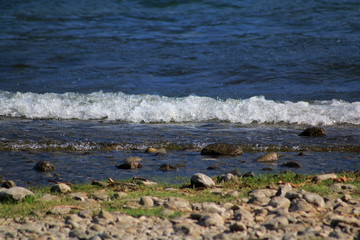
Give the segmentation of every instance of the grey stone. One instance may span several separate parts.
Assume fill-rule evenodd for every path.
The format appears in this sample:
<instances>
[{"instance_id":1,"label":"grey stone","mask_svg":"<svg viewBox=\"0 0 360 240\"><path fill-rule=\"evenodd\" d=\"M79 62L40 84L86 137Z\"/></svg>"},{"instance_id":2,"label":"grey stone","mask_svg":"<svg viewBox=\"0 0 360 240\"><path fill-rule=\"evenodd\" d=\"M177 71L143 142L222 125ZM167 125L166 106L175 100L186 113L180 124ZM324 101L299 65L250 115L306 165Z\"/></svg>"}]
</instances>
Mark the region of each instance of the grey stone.
<instances>
[{"instance_id":1,"label":"grey stone","mask_svg":"<svg viewBox=\"0 0 360 240\"><path fill-rule=\"evenodd\" d=\"M269 221L262 224L264 226L269 230L275 230L287 227L289 225L289 221L288 221L287 217L283 216L278 216Z\"/></svg>"},{"instance_id":2,"label":"grey stone","mask_svg":"<svg viewBox=\"0 0 360 240\"><path fill-rule=\"evenodd\" d=\"M337 178L337 175L335 173L332 173L328 174L323 174L315 176L312 180L312 181L317 182L329 179Z\"/></svg>"},{"instance_id":3,"label":"grey stone","mask_svg":"<svg viewBox=\"0 0 360 240\"><path fill-rule=\"evenodd\" d=\"M353 190L357 188L355 185L349 184L336 183L332 185L330 188L335 191L338 192Z\"/></svg>"},{"instance_id":4,"label":"grey stone","mask_svg":"<svg viewBox=\"0 0 360 240\"><path fill-rule=\"evenodd\" d=\"M17 201L22 200L27 196L33 196L34 194L33 192L25 188L21 187L13 187L8 189L4 188L0 188L0 201Z\"/></svg>"},{"instance_id":5,"label":"grey stone","mask_svg":"<svg viewBox=\"0 0 360 240\"><path fill-rule=\"evenodd\" d=\"M152 197L148 196L143 196L142 198L141 196L140 203L140 204L146 207L150 207L154 206L154 202Z\"/></svg>"},{"instance_id":6,"label":"grey stone","mask_svg":"<svg viewBox=\"0 0 360 240\"><path fill-rule=\"evenodd\" d=\"M315 193L305 193L303 196L304 199L308 202L314 205L314 206L322 208L325 207L325 202L323 198L319 195Z\"/></svg>"},{"instance_id":7,"label":"grey stone","mask_svg":"<svg viewBox=\"0 0 360 240\"><path fill-rule=\"evenodd\" d=\"M182 198L174 197L170 197L166 202L165 200L164 207L166 208L177 211L191 211L192 209L190 204L188 200Z\"/></svg>"},{"instance_id":8,"label":"grey stone","mask_svg":"<svg viewBox=\"0 0 360 240\"><path fill-rule=\"evenodd\" d=\"M223 217L216 213L210 213L202 216L199 221L199 224L206 227L213 226L222 226L224 225L224 221Z\"/></svg>"},{"instance_id":9,"label":"grey stone","mask_svg":"<svg viewBox=\"0 0 360 240\"><path fill-rule=\"evenodd\" d=\"M215 183L211 178L204 174L200 173L195 173L191 178L191 186L196 187L201 187L210 188L215 186Z\"/></svg>"},{"instance_id":10,"label":"grey stone","mask_svg":"<svg viewBox=\"0 0 360 240\"><path fill-rule=\"evenodd\" d=\"M256 161L265 162L269 162L278 161L279 159L279 155L275 152L269 152L257 158Z\"/></svg>"},{"instance_id":11,"label":"grey stone","mask_svg":"<svg viewBox=\"0 0 360 240\"><path fill-rule=\"evenodd\" d=\"M274 197L270 200L269 205L275 208L281 208L288 209L290 207L291 203L289 199L285 197L277 196Z\"/></svg>"},{"instance_id":12,"label":"grey stone","mask_svg":"<svg viewBox=\"0 0 360 240\"><path fill-rule=\"evenodd\" d=\"M291 205L289 209L290 212L299 211L313 211L314 209L311 204L309 204L306 200L302 199L294 199L293 201L292 199Z\"/></svg>"},{"instance_id":13,"label":"grey stone","mask_svg":"<svg viewBox=\"0 0 360 240\"><path fill-rule=\"evenodd\" d=\"M108 220L112 220L110 221L114 220L114 216L110 213L108 211L102 210L101 210L99 214L99 218L107 219Z\"/></svg>"},{"instance_id":14,"label":"grey stone","mask_svg":"<svg viewBox=\"0 0 360 240\"><path fill-rule=\"evenodd\" d=\"M237 177L231 173L227 173L227 174L222 175L220 179L220 181L224 181L227 182L232 181L236 181L237 179Z\"/></svg>"},{"instance_id":15,"label":"grey stone","mask_svg":"<svg viewBox=\"0 0 360 240\"><path fill-rule=\"evenodd\" d=\"M285 184L280 186L279 187L276 193L276 196L280 196L285 197L286 193L290 191L292 191L292 186L288 183Z\"/></svg>"},{"instance_id":16,"label":"grey stone","mask_svg":"<svg viewBox=\"0 0 360 240\"><path fill-rule=\"evenodd\" d=\"M51 187L50 191L53 192L62 193L62 194L71 192L72 190L67 184L63 183L58 183L60 184L57 184Z\"/></svg>"}]
</instances>

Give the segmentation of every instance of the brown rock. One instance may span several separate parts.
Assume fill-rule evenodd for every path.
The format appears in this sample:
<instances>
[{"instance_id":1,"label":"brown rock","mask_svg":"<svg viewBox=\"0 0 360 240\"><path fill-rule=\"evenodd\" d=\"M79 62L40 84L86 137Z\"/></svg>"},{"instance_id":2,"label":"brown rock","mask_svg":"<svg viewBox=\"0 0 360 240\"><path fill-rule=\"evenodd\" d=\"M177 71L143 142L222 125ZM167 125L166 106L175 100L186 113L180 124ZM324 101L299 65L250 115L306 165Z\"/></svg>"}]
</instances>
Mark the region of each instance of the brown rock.
<instances>
[{"instance_id":1,"label":"brown rock","mask_svg":"<svg viewBox=\"0 0 360 240\"><path fill-rule=\"evenodd\" d=\"M55 170L55 166L51 163L48 161L39 161L34 167L35 170L43 172L49 172Z\"/></svg>"},{"instance_id":2,"label":"brown rock","mask_svg":"<svg viewBox=\"0 0 360 240\"><path fill-rule=\"evenodd\" d=\"M142 164L137 162L129 162L131 163L126 163L115 166L120 169L133 169L142 168Z\"/></svg>"},{"instance_id":3,"label":"brown rock","mask_svg":"<svg viewBox=\"0 0 360 240\"><path fill-rule=\"evenodd\" d=\"M280 165L281 167L296 168L301 168L301 164L299 162L295 161L289 161L287 162L286 162Z\"/></svg>"},{"instance_id":4,"label":"brown rock","mask_svg":"<svg viewBox=\"0 0 360 240\"><path fill-rule=\"evenodd\" d=\"M214 143L216 144L211 144L206 146L206 147L201 150L201 154L203 155L207 155L218 156L223 155L234 156L243 154L243 150L239 146L223 143Z\"/></svg>"},{"instance_id":5,"label":"brown rock","mask_svg":"<svg viewBox=\"0 0 360 240\"><path fill-rule=\"evenodd\" d=\"M268 153L267 153L263 155L256 159L256 161L266 162L277 161L278 161L279 157L277 153L275 152L270 152Z\"/></svg>"}]
</instances>

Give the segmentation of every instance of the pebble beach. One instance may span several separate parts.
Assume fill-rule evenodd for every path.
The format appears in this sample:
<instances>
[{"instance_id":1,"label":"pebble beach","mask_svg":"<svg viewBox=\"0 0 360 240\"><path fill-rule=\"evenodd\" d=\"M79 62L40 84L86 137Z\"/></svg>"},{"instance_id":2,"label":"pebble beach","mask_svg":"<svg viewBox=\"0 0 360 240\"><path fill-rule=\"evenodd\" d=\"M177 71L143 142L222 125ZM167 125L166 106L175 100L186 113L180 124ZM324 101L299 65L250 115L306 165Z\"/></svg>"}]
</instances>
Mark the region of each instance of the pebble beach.
<instances>
[{"instance_id":1,"label":"pebble beach","mask_svg":"<svg viewBox=\"0 0 360 240\"><path fill-rule=\"evenodd\" d=\"M193 187L167 188L161 191L176 193L176 196L164 197L149 194L134 198L129 198L131 191L123 186L135 186L130 183L123 183L122 188L108 188L115 183L112 179L107 182L93 182L100 187L89 193L73 191L70 186L60 183L53 185L48 193L44 193L35 197L35 201L46 203L51 202L59 203L45 209L37 210L25 217L12 217L0 218L0 238L8 240L13 239L40 239L44 240L61 239L84 240L127 239L180 239L313 239L360 239L360 204L358 191L355 185L337 181L339 176L335 174L324 174L313 177L311 181L316 182L335 180L329 187L331 193L328 197L324 197L314 192L306 191L291 183L280 183L276 186L249 190L243 197L236 188L222 187L204 174L198 174L202 178L194 177L190 181L200 181L202 185L197 188ZM189 201L188 197L192 195L200 195L205 190L211 195L230 200L224 201ZM130 210L137 209L147 210L156 209L160 212L160 216L154 216L142 215L134 216L124 213L124 209ZM21 204L21 199L34 193L21 187L13 187L6 190L16 189L18 195L10 197L19 199L17 204ZM236 183L238 178L230 174L221 177L228 183ZM60 205L60 200L65 197L74 200L74 204ZM115 209L107 210L102 206L108 204L115 204L121 211ZM153 188L157 183L145 180L146 188ZM9 198L2 187L0 194L2 201L5 195ZM24 196L19 196L20 190L24 190Z\"/></svg>"}]
</instances>

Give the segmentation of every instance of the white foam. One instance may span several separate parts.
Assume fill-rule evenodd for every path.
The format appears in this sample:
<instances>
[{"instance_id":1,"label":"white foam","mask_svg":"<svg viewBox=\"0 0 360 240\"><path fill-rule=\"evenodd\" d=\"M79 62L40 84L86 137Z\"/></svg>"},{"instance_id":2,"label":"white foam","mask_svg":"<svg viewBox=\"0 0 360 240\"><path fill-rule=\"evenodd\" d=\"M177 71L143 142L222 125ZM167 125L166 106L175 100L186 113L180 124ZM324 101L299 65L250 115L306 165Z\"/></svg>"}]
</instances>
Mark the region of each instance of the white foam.
<instances>
[{"instance_id":1,"label":"white foam","mask_svg":"<svg viewBox=\"0 0 360 240\"><path fill-rule=\"evenodd\" d=\"M308 102L301 101L297 102L279 102L268 100L261 96L256 96L246 99L234 99L220 100L207 97L192 96L176 98L154 95L129 95L121 92L113 93L96 92L89 94L67 93L62 94L48 93L44 94L30 93L13 93L0 91L0 116L23 117L33 119L43 118L48 119L79 119L83 120L96 119L118 120L128 122L143 122L147 123L168 122L199 122L211 120L216 120L247 124L252 122L263 123L282 123L318 125L351 124L360 125L360 102L347 102L339 100Z\"/></svg>"}]
</instances>

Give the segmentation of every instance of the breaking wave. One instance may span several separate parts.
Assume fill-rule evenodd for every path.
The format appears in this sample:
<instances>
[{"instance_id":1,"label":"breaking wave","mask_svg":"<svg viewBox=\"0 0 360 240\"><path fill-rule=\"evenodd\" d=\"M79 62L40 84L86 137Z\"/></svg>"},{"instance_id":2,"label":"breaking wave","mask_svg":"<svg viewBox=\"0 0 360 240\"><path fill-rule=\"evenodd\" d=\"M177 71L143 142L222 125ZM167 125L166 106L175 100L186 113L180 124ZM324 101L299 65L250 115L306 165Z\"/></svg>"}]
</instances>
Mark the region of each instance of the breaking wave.
<instances>
[{"instance_id":1,"label":"breaking wave","mask_svg":"<svg viewBox=\"0 0 360 240\"><path fill-rule=\"evenodd\" d=\"M155 95L131 95L120 92L115 93L95 92L90 94L68 93L61 94L51 93L40 94L36 93L15 93L0 91L0 116L21 117L32 119L77 119L81 120L102 119L137 123L186 122L200 122L214 120L245 124L254 123L280 123L322 125L347 124L360 125L360 102L348 102L340 100L305 102L304 101L292 102L288 101L280 102L266 99L262 96L256 96L246 99L231 99L223 100L200 96L170 97Z\"/></svg>"}]
</instances>

